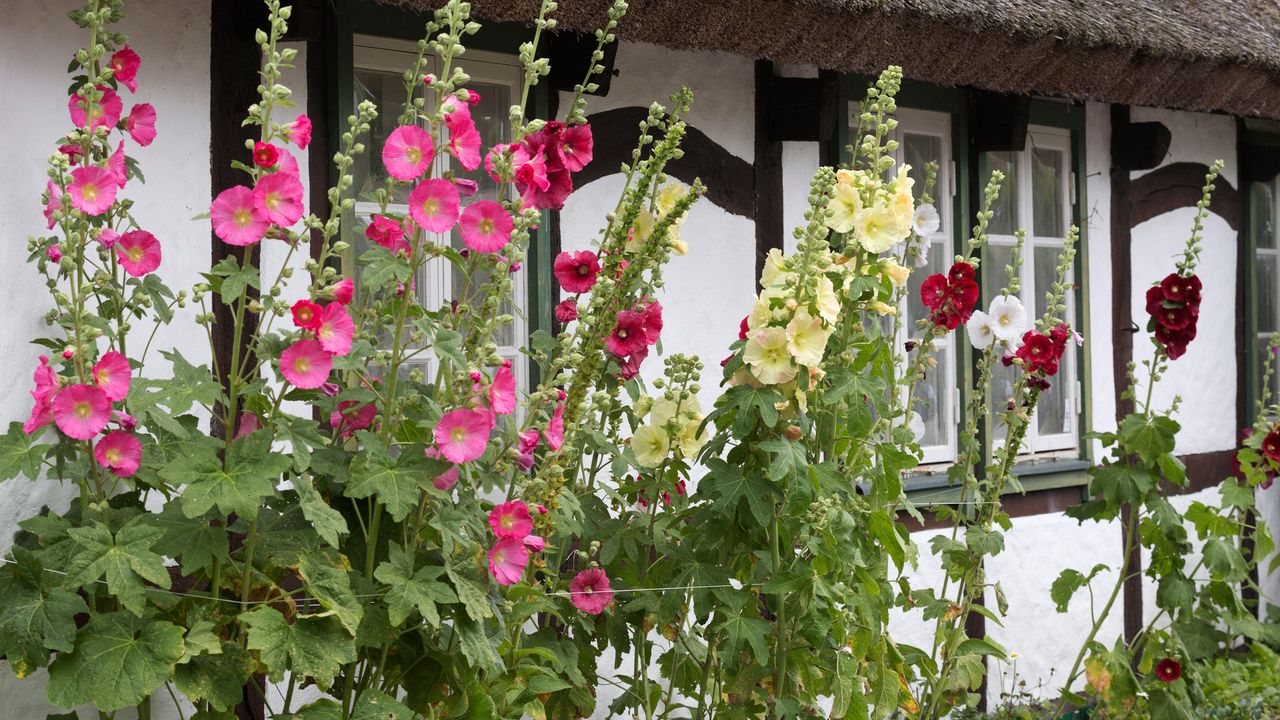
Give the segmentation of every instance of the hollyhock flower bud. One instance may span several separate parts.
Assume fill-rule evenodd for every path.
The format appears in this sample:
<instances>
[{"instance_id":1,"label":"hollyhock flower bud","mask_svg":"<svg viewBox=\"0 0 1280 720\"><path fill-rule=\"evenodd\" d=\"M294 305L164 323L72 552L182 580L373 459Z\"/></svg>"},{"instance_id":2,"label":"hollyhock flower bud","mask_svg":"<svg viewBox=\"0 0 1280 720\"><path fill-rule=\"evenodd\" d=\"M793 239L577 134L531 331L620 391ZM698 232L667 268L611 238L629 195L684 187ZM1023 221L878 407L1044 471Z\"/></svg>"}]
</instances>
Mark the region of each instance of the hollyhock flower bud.
<instances>
[{"instance_id":1,"label":"hollyhock flower bud","mask_svg":"<svg viewBox=\"0 0 1280 720\"><path fill-rule=\"evenodd\" d=\"M306 149L311 140L312 128L312 124L308 116L304 114L299 116L292 122L280 128L281 135L288 141L294 143L299 149Z\"/></svg>"},{"instance_id":2,"label":"hollyhock flower bud","mask_svg":"<svg viewBox=\"0 0 1280 720\"><path fill-rule=\"evenodd\" d=\"M138 424L136 418L128 414L118 410L113 411L113 417L118 424L126 431L133 431Z\"/></svg>"},{"instance_id":3,"label":"hollyhock flower bud","mask_svg":"<svg viewBox=\"0 0 1280 720\"><path fill-rule=\"evenodd\" d=\"M478 191L478 184L476 181L464 178L452 178L452 181L457 188L461 197L473 197Z\"/></svg>"},{"instance_id":4,"label":"hollyhock flower bud","mask_svg":"<svg viewBox=\"0 0 1280 720\"><path fill-rule=\"evenodd\" d=\"M65 359L69 360L75 357L76 351L74 347L67 347L62 351L61 356Z\"/></svg>"},{"instance_id":5,"label":"hollyhock flower bud","mask_svg":"<svg viewBox=\"0 0 1280 720\"><path fill-rule=\"evenodd\" d=\"M554 311L557 321L562 324L566 324L575 320L578 318L578 309L576 301L571 298L563 301L556 305Z\"/></svg>"},{"instance_id":6,"label":"hollyhock flower bud","mask_svg":"<svg viewBox=\"0 0 1280 720\"><path fill-rule=\"evenodd\" d=\"M332 286L331 291L334 300L344 305L349 305L352 300L354 291L354 281L349 278L345 278Z\"/></svg>"},{"instance_id":7,"label":"hollyhock flower bud","mask_svg":"<svg viewBox=\"0 0 1280 720\"><path fill-rule=\"evenodd\" d=\"M59 263L63 256L60 250L59 243L55 243L46 249L45 253L47 258L54 263Z\"/></svg>"}]
</instances>

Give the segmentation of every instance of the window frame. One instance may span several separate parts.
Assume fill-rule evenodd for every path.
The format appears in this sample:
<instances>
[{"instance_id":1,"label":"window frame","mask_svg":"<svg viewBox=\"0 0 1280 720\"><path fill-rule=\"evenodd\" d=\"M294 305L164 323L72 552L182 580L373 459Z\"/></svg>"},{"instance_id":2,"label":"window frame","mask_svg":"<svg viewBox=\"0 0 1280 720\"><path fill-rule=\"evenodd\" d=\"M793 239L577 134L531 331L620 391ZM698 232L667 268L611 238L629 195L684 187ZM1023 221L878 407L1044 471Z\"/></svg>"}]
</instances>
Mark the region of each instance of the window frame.
<instances>
[{"instance_id":1,"label":"window frame","mask_svg":"<svg viewBox=\"0 0 1280 720\"><path fill-rule=\"evenodd\" d=\"M1261 354L1271 334L1259 331L1256 303L1259 297L1255 266L1259 250L1257 237L1253 231L1258 207L1254 199L1253 186L1257 184L1270 184L1272 194L1272 250L1277 258L1277 275L1275 291L1276 309L1276 324L1280 327L1280 172L1264 180L1254 176L1250 170L1253 164L1249 160L1260 153L1280 154L1280 124L1261 121L1241 121L1237 138L1238 166L1241 170L1239 180L1243 226L1240 230L1242 253L1238 266L1244 291L1244 334L1239 361L1245 369L1243 422L1250 423L1257 413L1262 379ZM1280 390L1273 387L1273 394Z\"/></svg>"}]
</instances>

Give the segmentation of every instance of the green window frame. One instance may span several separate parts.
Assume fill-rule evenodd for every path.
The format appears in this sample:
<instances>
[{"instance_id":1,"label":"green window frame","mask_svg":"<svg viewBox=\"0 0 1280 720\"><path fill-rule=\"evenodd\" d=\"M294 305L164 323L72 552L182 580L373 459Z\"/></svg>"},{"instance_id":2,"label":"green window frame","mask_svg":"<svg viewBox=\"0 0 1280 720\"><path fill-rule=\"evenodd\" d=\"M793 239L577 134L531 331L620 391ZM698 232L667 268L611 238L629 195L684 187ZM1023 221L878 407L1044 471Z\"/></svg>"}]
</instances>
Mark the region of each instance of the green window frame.
<instances>
[{"instance_id":1,"label":"green window frame","mask_svg":"<svg viewBox=\"0 0 1280 720\"><path fill-rule=\"evenodd\" d=\"M1252 418L1260 409L1260 403L1274 404L1280 396L1275 375L1270 380L1270 398L1262 398L1263 362L1270 334L1280 331L1280 175L1273 170L1263 170L1254 160L1261 156L1280 157L1280 124L1266 124L1259 127L1242 122L1238 139L1238 153L1242 170L1240 186L1245 226L1241 230L1245 247L1240 264L1240 273L1245 291L1244 316L1246 329L1241 360L1246 379L1245 418Z\"/></svg>"}]
</instances>

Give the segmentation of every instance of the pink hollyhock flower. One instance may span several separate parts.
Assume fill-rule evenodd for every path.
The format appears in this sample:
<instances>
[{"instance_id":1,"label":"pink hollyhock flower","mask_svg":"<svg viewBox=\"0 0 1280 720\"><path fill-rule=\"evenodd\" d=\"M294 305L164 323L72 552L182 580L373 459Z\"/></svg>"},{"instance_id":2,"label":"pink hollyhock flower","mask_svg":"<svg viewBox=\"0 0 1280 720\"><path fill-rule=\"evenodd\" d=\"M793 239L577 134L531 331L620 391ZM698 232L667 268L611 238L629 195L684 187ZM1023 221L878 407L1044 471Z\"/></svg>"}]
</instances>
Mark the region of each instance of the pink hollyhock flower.
<instances>
[{"instance_id":1,"label":"pink hollyhock flower","mask_svg":"<svg viewBox=\"0 0 1280 720\"><path fill-rule=\"evenodd\" d=\"M47 198L43 214L47 222L47 229L53 229L57 223L54 217L54 212L63 208L63 192L60 186L49 180L47 183Z\"/></svg>"},{"instance_id":2,"label":"pink hollyhock flower","mask_svg":"<svg viewBox=\"0 0 1280 720\"><path fill-rule=\"evenodd\" d=\"M137 420L133 416L115 409L113 412L113 419L119 424L121 428L127 431L133 431L137 425Z\"/></svg>"},{"instance_id":3,"label":"pink hollyhock flower","mask_svg":"<svg viewBox=\"0 0 1280 720\"><path fill-rule=\"evenodd\" d=\"M496 505L490 513L488 520L493 533L499 538L525 538L532 530L532 519L527 505L523 501L518 500Z\"/></svg>"},{"instance_id":4,"label":"pink hollyhock flower","mask_svg":"<svg viewBox=\"0 0 1280 720\"><path fill-rule=\"evenodd\" d=\"M365 228L365 236L371 241L385 248L393 254L403 253L407 258L411 253L411 245L405 238L405 229L401 222L383 215L374 214L370 225Z\"/></svg>"},{"instance_id":5,"label":"pink hollyhock flower","mask_svg":"<svg viewBox=\"0 0 1280 720\"><path fill-rule=\"evenodd\" d=\"M595 252L584 250L575 253L563 252L556 257L553 264L553 273L563 289L567 292L574 293L581 293L589 291L595 285L600 268L600 264Z\"/></svg>"},{"instance_id":6,"label":"pink hollyhock flower","mask_svg":"<svg viewBox=\"0 0 1280 720\"><path fill-rule=\"evenodd\" d=\"M531 151L522 144L515 148L512 158L515 182L522 188L531 187L540 192L546 192L550 187L545 151L540 147Z\"/></svg>"},{"instance_id":7,"label":"pink hollyhock flower","mask_svg":"<svg viewBox=\"0 0 1280 720\"><path fill-rule=\"evenodd\" d=\"M493 424L493 417L487 410L461 408L445 413L436 426L434 432L434 439L443 457L453 463L471 462L482 456L488 443Z\"/></svg>"},{"instance_id":8,"label":"pink hollyhock flower","mask_svg":"<svg viewBox=\"0 0 1280 720\"><path fill-rule=\"evenodd\" d=\"M578 319L578 308L575 300L571 298L558 303L555 307L554 313L558 322L565 324Z\"/></svg>"},{"instance_id":9,"label":"pink hollyhock flower","mask_svg":"<svg viewBox=\"0 0 1280 720\"><path fill-rule=\"evenodd\" d=\"M377 407L372 403L361 403L357 401L342 401L337 405L337 410L331 413L329 419L332 428L337 429L341 428L340 436L349 437L357 431L370 427L376 418L377 414Z\"/></svg>"},{"instance_id":10,"label":"pink hollyhock flower","mask_svg":"<svg viewBox=\"0 0 1280 720\"><path fill-rule=\"evenodd\" d=\"M109 61L109 65L113 71L113 77L132 92L137 92L137 84L136 77L141 63L139 55L127 45L113 54Z\"/></svg>"},{"instance_id":11,"label":"pink hollyhock flower","mask_svg":"<svg viewBox=\"0 0 1280 720\"><path fill-rule=\"evenodd\" d=\"M119 477L132 477L140 467L141 453L141 443L137 437L131 433L121 430L115 430L105 435L94 447L94 459L103 467L110 470Z\"/></svg>"},{"instance_id":12,"label":"pink hollyhock flower","mask_svg":"<svg viewBox=\"0 0 1280 720\"><path fill-rule=\"evenodd\" d=\"M335 301L325 305L321 318L321 323L316 333L322 348L327 352L339 356L345 356L350 352L355 328L354 323L344 305Z\"/></svg>"},{"instance_id":13,"label":"pink hollyhock flower","mask_svg":"<svg viewBox=\"0 0 1280 720\"><path fill-rule=\"evenodd\" d=\"M155 124L157 116L155 108L150 103L141 103L134 106L126 120L125 129L133 140L141 147L147 147L153 142L157 135Z\"/></svg>"},{"instance_id":14,"label":"pink hollyhock flower","mask_svg":"<svg viewBox=\"0 0 1280 720\"><path fill-rule=\"evenodd\" d=\"M648 343L643 314L632 311L624 310L617 314L615 326L605 343L608 350L616 356L625 357L646 349Z\"/></svg>"},{"instance_id":15,"label":"pink hollyhock flower","mask_svg":"<svg viewBox=\"0 0 1280 720\"><path fill-rule=\"evenodd\" d=\"M303 187L297 175L281 172L274 172L261 177L253 191L254 205L267 217L268 221L282 227L291 227L303 216Z\"/></svg>"},{"instance_id":16,"label":"pink hollyhock flower","mask_svg":"<svg viewBox=\"0 0 1280 720\"><path fill-rule=\"evenodd\" d=\"M257 141L254 143L253 156L253 161L256 166L265 168L274 167L280 162L281 152L280 148L273 144Z\"/></svg>"},{"instance_id":17,"label":"pink hollyhock flower","mask_svg":"<svg viewBox=\"0 0 1280 720\"><path fill-rule=\"evenodd\" d=\"M491 410L496 414L505 415L514 412L516 405L516 382L508 361L504 366L498 369L488 391L488 397Z\"/></svg>"},{"instance_id":18,"label":"pink hollyhock flower","mask_svg":"<svg viewBox=\"0 0 1280 720\"><path fill-rule=\"evenodd\" d=\"M469 107L452 97L445 100L443 107L445 124L450 133L449 149L466 171L475 170L480 164L480 153L481 137L471 116Z\"/></svg>"},{"instance_id":19,"label":"pink hollyhock flower","mask_svg":"<svg viewBox=\"0 0 1280 720\"><path fill-rule=\"evenodd\" d=\"M538 447L540 436L540 431L536 428L529 428L528 430L518 433L518 448L521 453L531 453Z\"/></svg>"},{"instance_id":20,"label":"pink hollyhock flower","mask_svg":"<svg viewBox=\"0 0 1280 720\"><path fill-rule=\"evenodd\" d=\"M448 232L458 219L459 203L459 195L455 186L447 180L437 178L427 180L416 186L409 196L410 214L415 223L425 231L437 233Z\"/></svg>"},{"instance_id":21,"label":"pink hollyhock flower","mask_svg":"<svg viewBox=\"0 0 1280 720\"><path fill-rule=\"evenodd\" d=\"M35 403L29 419L24 424L23 428L25 433L29 435L53 422L54 418L52 406L52 401L59 388L59 380L57 374L49 364L47 356L41 355L37 366L33 374L35 388L31 393Z\"/></svg>"},{"instance_id":22,"label":"pink hollyhock flower","mask_svg":"<svg viewBox=\"0 0 1280 720\"><path fill-rule=\"evenodd\" d=\"M547 185L544 189L537 184L527 184L521 190L521 196L524 206L538 209L561 210L573 189L572 179L569 170L561 165L560 169L547 169Z\"/></svg>"},{"instance_id":23,"label":"pink hollyhock flower","mask_svg":"<svg viewBox=\"0 0 1280 720\"><path fill-rule=\"evenodd\" d=\"M327 379L333 364L332 355L324 350L319 341L307 338L299 340L282 352L280 359L280 370L285 379L298 388L307 389L319 388Z\"/></svg>"},{"instance_id":24,"label":"pink hollyhock flower","mask_svg":"<svg viewBox=\"0 0 1280 720\"><path fill-rule=\"evenodd\" d=\"M120 141L117 148L107 160L107 169L111 171L119 188L123 188L127 182L127 168L124 151L124 142Z\"/></svg>"},{"instance_id":25,"label":"pink hollyhock flower","mask_svg":"<svg viewBox=\"0 0 1280 720\"><path fill-rule=\"evenodd\" d=\"M59 152L66 156L73 165L83 153L83 149L80 145L67 143L59 146Z\"/></svg>"},{"instance_id":26,"label":"pink hollyhock flower","mask_svg":"<svg viewBox=\"0 0 1280 720\"><path fill-rule=\"evenodd\" d=\"M130 389L132 369L128 360L123 354L115 351L107 351L92 368L92 374L97 385L105 394L109 402L120 402L126 398Z\"/></svg>"},{"instance_id":27,"label":"pink hollyhock flower","mask_svg":"<svg viewBox=\"0 0 1280 720\"><path fill-rule=\"evenodd\" d=\"M649 349L645 349L631 354L620 360L620 377L624 380L628 380L632 379L638 375L642 363L647 357Z\"/></svg>"},{"instance_id":28,"label":"pink hollyhock flower","mask_svg":"<svg viewBox=\"0 0 1280 720\"><path fill-rule=\"evenodd\" d=\"M115 127L119 121L123 110L123 102L116 92L105 86L96 87L102 94L102 98L92 104L91 109L86 98L78 94L70 96L68 102L68 107L72 121L79 128Z\"/></svg>"},{"instance_id":29,"label":"pink hollyhock flower","mask_svg":"<svg viewBox=\"0 0 1280 720\"><path fill-rule=\"evenodd\" d=\"M487 173L494 182L502 182L503 178L498 174L495 162L513 148L512 144L500 143L492 146L485 156L484 161L484 166Z\"/></svg>"},{"instance_id":30,"label":"pink hollyhock flower","mask_svg":"<svg viewBox=\"0 0 1280 720\"><path fill-rule=\"evenodd\" d=\"M382 159L391 178L403 181L412 181L422 176L430 166L434 158L434 146L431 135L428 131L418 126L409 125L397 127L386 140L382 150Z\"/></svg>"},{"instance_id":31,"label":"pink hollyhock flower","mask_svg":"<svg viewBox=\"0 0 1280 720\"><path fill-rule=\"evenodd\" d=\"M97 235L97 241L106 249L111 249L119 241L120 235L110 228L103 228Z\"/></svg>"},{"instance_id":32,"label":"pink hollyhock flower","mask_svg":"<svg viewBox=\"0 0 1280 720\"><path fill-rule=\"evenodd\" d=\"M296 160L291 153L284 149L281 149L279 159L276 165L276 172L282 172L297 177L301 177L300 169Z\"/></svg>"},{"instance_id":33,"label":"pink hollyhock flower","mask_svg":"<svg viewBox=\"0 0 1280 720\"><path fill-rule=\"evenodd\" d=\"M612 600L613 595L607 575L601 568L589 568L575 575L570 584L571 602L575 607L584 612L593 615L600 615Z\"/></svg>"},{"instance_id":34,"label":"pink hollyhock flower","mask_svg":"<svg viewBox=\"0 0 1280 720\"><path fill-rule=\"evenodd\" d=\"M477 91L468 89L464 91L465 95L465 101L470 105L478 105L481 101L481 95Z\"/></svg>"},{"instance_id":35,"label":"pink hollyhock flower","mask_svg":"<svg viewBox=\"0 0 1280 720\"><path fill-rule=\"evenodd\" d=\"M70 196L73 207L91 216L99 215L106 211L115 201L118 188L117 181L114 173L106 168L92 166L75 168L72 172L72 181L67 191Z\"/></svg>"},{"instance_id":36,"label":"pink hollyhock flower","mask_svg":"<svg viewBox=\"0 0 1280 720\"><path fill-rule=\"evenodd\" d=\"M564 166L572 172L577 172L581 170L591 161L593 154L593 140L591 128L585 124L568 127L562 132L560 151Z\"/></svg>"},{"instance_id":37,"label":"pink hollyhock flower","mask_svg":"<svg viewBox=\"0 0 1280 720\"><path fill-rule=\"evenodd\" d=\"M481 200L470 205L462 212L459 222L462 239L468 247L479 252L495 252L502 249L509 243L514 226L512 219L499 203L491 200Z\"/></svg>"},{"instance_id":38,"label":"pink hollyhock flower","mask_svg":"<svg viewBox=\"0 0 1280 720\"><path fill-rule=\"evenodd\" d=\"M455 177L451 180L457 188L461 197L470 197L475 195L478 191L478 183L473 180Z\"/></svg>"},{"instance_id":39,"label":"pink hollyhock flower","mask_svg":"<svg viewBox=\"0 0 1280 720\"><path fill-rule=\"evenodd\" d=\"M519 538L503 538L498 540L488 554L490 572L500 585L513 585L521 580L529 560L529 550Z\"/></svg>"},{"instance_id":40,"label":"pink hollyhock flower","mask_svg":"<svg viewBox=\"0 0 1280 720\"><path fill-rule=\"evenodd\" d=\"M532 552L535 553L541 552L546 546L546 542L543 537L536 535L528 535L522 539L523 544Z\"/></svg>"},{"instance_id":41,"label":"pink hollyhock flower","mask_svg":"<svg viewBox=\"0 0 1280 720\"><path fill-rule=\"evenodd\" d=\"M238 185L221 192L211 206L211 216L215 234L225 243L236 246L247 246L259 242L265 233L269 224L267 216L254 201L254 191L247 187Z\"/></svg>"},{"instance_id":42,"label":"pink hollyhock flower","mask_svg":"<svg viewBox=\"0 0 1280 720\"><path fill-rule=\"evenodd\" d=\"M104 429L111 417L111 406L105 392L98 386L81 384L68 386L57 394L52 401L53 416L58 427L69 437L79 440L89 440Z\"/></svg>"},{"instance_id":43,"label":"pink hollyhock flower","mask_svg":"<svg viewBox=\"0 0 1280 720\"><path fill-rule=\"evenodd\" d=\"M162 262L162 250L159 241L149 232L142 230L132 230L122 235L115 244L115 249L119 262L128 274L134 277L140 277L156 270Z\"/></svg>"},{"instance_id":44,"label":"pink hollyhock flower","mask_svg":"<svg viewBox=\"0 0 1280 720\"><path fill-rule=\"evenodd\" d=\"M238 429L233 439L240 439L248 437L262 428L261 420L257 414L250 412L243 412L239 418Z\"/></svg>"},{"instance_id":45,"label":"pink hollyhock flower","mask_svg":"<svg viewBox=\"0 0 1280 720\"><path fill-rule=\"evenodd\" d=\"M657 343L660 338L663 325L662 307L658 301L652 300L644 309L642 314L645 333L648 344L653 345Z\"/></svg>"},{"instance_id":46,"label":"pink hollyhock flower","mask_svg":"<svg viewBox=\"0 0 1280 720\"><path fill-rule=\"evenodd\" d=\"M556 451L562 446L564 438L564 414L565 408L563 403L559 403L556 408L544 434L548 446L552 451Z\"/></svg>"},{"instance_id":47,"label":"pink hollyhock flower","mask_svg":"<svg viewBox=\"0 0 1280 720\"><path fill-rule=\"evenodd\" d=\"M306 299L301 299L294 304L291 309L294 325L302 329L317 330L321 325L321 318L323 310L318 304Z\"/></svg>"},{"instance_id":48,"label":"pink hollyhock flower","mask_svg":"<svg viewBox=\"0 0 1280 720\"><path fill-rule=\"evenodd\" d=\"M311 140L312 128L312 124L308 116L304 114L299 116L292 122L280 128L281 135L288 141L293 143L301 149L306 149Z\"/></svg>"},{"instance_id":49,"label":"pink hollyhock flower","mask_svg":"<svg viewBox=\"0 0 1280 720\"><path fill-rule=\"evenodd\" d=\"M459 477L459 472L456 465L451 465L448 470L435 477L432 481L433 486L437 489L446 492L450 490L457 482ZM424 450L424 455L429 458L435 460L441 459L442 456L437 448L433 447L429 447Z\"/></svg>"},{"instance_id":50,"label":"pink hollyhock flower","mask_svg":"<svg viewBox=\"0 0 1280 720\"><path fill-rule=\"evenodd\" d=\"M332 293L335 300L344 305L349 305L353 298L354 290L354 281L349 278L345 278L332 286Z\"/></svg>"},{"instance_id":51,"label":"pink hollyhock flower","mask_svg":"<svg viewBox=\"0 0 1280 720\"><path fill-rule=\"evenodd\" d=\"M48 248L47 248L45 253L47 258L54 263L59 263L63 256L60 250L59 243L55 243Z\"/></svg>"}]
</instances>

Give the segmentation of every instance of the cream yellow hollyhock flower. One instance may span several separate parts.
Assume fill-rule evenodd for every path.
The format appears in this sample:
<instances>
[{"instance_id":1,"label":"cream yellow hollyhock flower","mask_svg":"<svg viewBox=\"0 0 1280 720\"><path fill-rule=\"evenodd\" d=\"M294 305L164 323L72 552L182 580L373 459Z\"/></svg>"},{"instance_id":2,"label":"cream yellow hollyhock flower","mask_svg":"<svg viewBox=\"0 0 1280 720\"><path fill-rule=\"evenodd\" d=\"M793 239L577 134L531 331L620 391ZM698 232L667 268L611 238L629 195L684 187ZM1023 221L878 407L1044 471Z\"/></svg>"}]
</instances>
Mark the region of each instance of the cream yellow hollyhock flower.
<instances>
[{"instance_id":1,"label":"cream yellow hollyhock flower","mask_svg":"<svg viewBox=\"0 0 1280 720\"><path fill-rule=\"evenodd\" d=\"M864 208L857 213L854 220L854 227L858 243L870 253L879 254L889 250L892 246L906 238L910 231L910 215L904 223L891 205L879 203L870 207Z\"/></svg>"},{"instance_id":2,"label":"cream yellow hollyhock flower","mask_svg":"<svg viewBox=\"0 0 1280 720\"><path fill-rule=\"evenodd\" d=\"M878 300L871 302L868 306L869 309L883 316L896 314L897 310L893 306Z\"/></svg>"},{"instance_id":3,"label":"cream yellow hollyhock flower","mask_svg":"<svg viewBox=\"0 0 1280 720\"><path fill-rule=\"evenodd\" d=\"M755 377L767 385L776 385L788 382L796 376L797 370L788 351L787 332L782 328L766 327L755 331L751 334L744 350L744 361L750 366Z\"/></svg>"},{"instance_id":4,"label":"cream yellow hollyhock flower","mask_svg":"<svg viewBox=\"0 0 1280 720\"><path fill-rule=\"evenodd\" d=\"M650 419L653 424L661 427L666 425L668 421L675 417L688 418L699 416L701 412L700 405L696 397L690 395L683 398L679 403L677 409L677 402L663 397L653 402Z\"/></svg>"},{"instance_id":5,"label":"cream yellow hollyhock flower","mask_svg":"<svg viewBox=\"0 0 1280 720\"><path fill-rule=\"evenodd\" d=\"M774 311L771 300L784 296L784 289L776 286L771 286L762 290L748 318L748 329L754 330L769 326Z\"/></svg>"},{"instance_id":6,"label":"cream yellow hollyhock flower","mask_svg":"<svg viewBox=\"0 0 1280 720\"><path fill-rule=\"evenodd\" d=\"M817 281L817 306L820 316L829 324L833 325L838 321L841 308L840 302L832 282L827 276L821 274Z\"/></svg>"},{"instance_id":7,"label":"cream yellow hollyhock flower","mask_svg":"<svg viewBox=\"0 0 1280 720\"><path fill-rule=\"evenodd\" d=\"M824 327L822 320L809 314L807 310L800 309L786 327L787 349L798 363L807 367L816 367L820 365L831 330Z\"/></svg>"},{"instance_id":8,"label":"cream yellow hollyhock flower","mask_svg":"<svg viewBox=\"0 0 1280 720\"><path fill-rule=\"evenodd\" d=\"M904 217L910 219L914 218L914 199L912 193L915 180L908 175L912 166L904 164L900 167L897 175L890 184L889 189L892 196L891 204L895 212L900 218Z\"/></svg>"},{"instance_id":9,"label":"cream yellow hollyhock flower","mask_svg":"<svg viewBox=\"0 0 1280 720\"><path fill-rule=\"evenodd\" d=\"M679 200L683 199L687 194L687 190L685 186L673 180L668 182L659 189L656 198L656 206L660 213L664 215L670 212Z\"/></svg>"},{"instance_id":10,"label":"cream yellow hollyhock flower","mask_svg":"<svg viewBox=\"0 0 1280 720\"><path fill-rule=\"evenodd\" d=\"M761 286L767 288L773 285L779 276L785 271L786 263L786 259L783 255L781 250L777 248L773 248L768 252L760 277Z\"/></svg>"},{"instance_id":11,"label":"cream yellow hollyhock flower","mask_svg":"<svg viewBox=\"0 0 1280 720\"><path fill-rule=\"evenodd\" d=\"M641 394L633 404L633 411L640 417L647 417L654 406L654 402L652 398L645 394Z\"/></svg>"},{"instance_id":12,"label":"cream yellow hollyhock flower","mask_svg":"<svg viewBox=\"0 0 1280 720\"><path fill-rule=\"evenodd\" d=\"M669 231L668 240L671 245L673 253L678 256L683 256L687 254L689 249L688 244L679 236L679 227L674 227Z\"/></svg>"},{"instance_id":13,"label":"cream yellow hollyhock flower","mask_svg":"<svg viewBox=\"0 0 1280 720\"><path fill-rule=\"evenodd\" d=\"M704 428L702 432L697 432L704 418L700 415L688 419L680 426L677 438L677 443L682 454L687 458L695 458L711 437L709 428Z\"/></svg>"},{"instance_id":14,"label":"cream yellow hollyhock flower","mask_svg":"<svg viewBox=\"0 0 1280 720\"><path fill-rule=\"evenodd\" d=\"M656 219L653 214L646 209L642 209L633 223L631 235L626 244L626 250L633 253L638 251L649 239L656 224Z\"/></svg>"},{"instance_id":15,"label":"cream yellow hollyhock flower","mask_svg":"<svg viewBox=\"0 0 1280 720\"><path fill-rule=\"evenodd\" d=\"M631 446L637 461L641 466L649 468L656 468L666 459L670 448L670 440L668 434L664 429L651 425L644 425L637 429L631 438Z\"/></svg>"},{"instance_id":16,"label":"cream yellow hollyhock flower","mask_svg":"<svg viewBox=\"0 0 1280 720\"><path fill-rule=\"evenodd\" d=\"M889 258L881 262L882 273L891 280L892 283L899 286L905 285L912 270L898 263L895 258Z\"/></svg>"},{"instance_id":17,"label":"cream yellow hollyhock flower","mask_svg":"<svg viewBox=\"0 0 1280 720\"><path fill-rule=\"evenodd\" d=\"M854 228L856 216L862 208L861 200L858 188L852 184L838 183L833 187L833 196L829 201L826 209L829 213L825 219L827 227L839 233L847 233Z\"/></svg>"}]
</instances>

